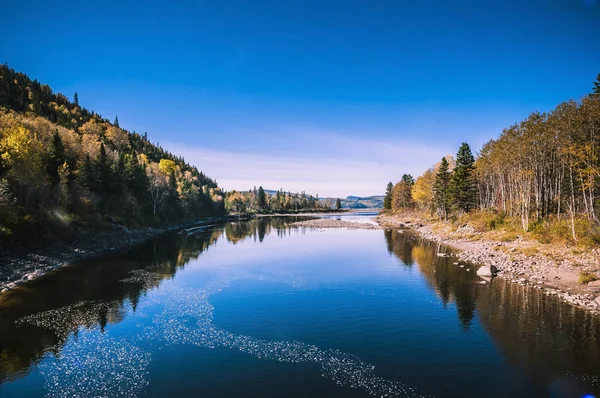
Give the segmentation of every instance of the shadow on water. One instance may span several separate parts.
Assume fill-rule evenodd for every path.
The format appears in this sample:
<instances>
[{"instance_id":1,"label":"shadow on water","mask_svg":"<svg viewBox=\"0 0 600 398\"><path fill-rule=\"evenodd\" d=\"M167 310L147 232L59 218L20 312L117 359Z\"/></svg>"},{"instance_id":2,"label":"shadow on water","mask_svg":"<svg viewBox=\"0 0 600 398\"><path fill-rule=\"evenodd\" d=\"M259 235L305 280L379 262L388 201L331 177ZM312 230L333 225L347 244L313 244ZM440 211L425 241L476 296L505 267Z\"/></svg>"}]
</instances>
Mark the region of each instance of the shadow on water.
<instances>
[{"instance_id":1,"label":"shadow on water","mask_svg":"<svg viewBox=\"0 0 600 398\"><path fill-rule=\"evenodd\" d=\"M274 233L282 237L289 235L292 222L306 219L306 217L288 217L276 218L264 217L242 222L227 223L210 231L186 237L173 234L163 236L128 250L81 262L76 265L62 268L46 275L0 297L0 385L5 381L26 375L31 365L36 363L49 350L57 354L70 334L76 334L81 326L89 329L100 326L102 330L107 324L120 322L128 311L135 311L140 298L147 290L158 286L161 280L173 278L177 272L192 260L197 258L223 237L229 242L235 244L246 239L263 240L265 236ZM22 317L83 302L119 302L118 308L102 307L89 317L90 306L76 306L69 318L60 320L68 332L58 336L51 330L29 325L16 325L15 321ZM158 276L152 286L118 282L131 276L132 270L147 270Z\"/></svg>"},{"instance_id":2,"label":"shadow on water","mask_svg":"<svg viewBox=\"0 0 600 398\"><path fill-rule=\"evenodd\" d=\"M505 357L516 366L523 375L536 380L541 385L547 386L553 397L589 397L590 389L600 393L600 318L563 302L554 296L547 296L538 289L522 286L497 278L485 285L480 284L473 265L466 264L463 268L455 264L457 257L438 257L437 252L450 252L448 248L410 233L386 230L385 234L388 252L397 257L408 267L418 266L420 272L445 305L454 302L461 327L466 331L470 329L476 317Z\"/></svg>"}]
</instances>

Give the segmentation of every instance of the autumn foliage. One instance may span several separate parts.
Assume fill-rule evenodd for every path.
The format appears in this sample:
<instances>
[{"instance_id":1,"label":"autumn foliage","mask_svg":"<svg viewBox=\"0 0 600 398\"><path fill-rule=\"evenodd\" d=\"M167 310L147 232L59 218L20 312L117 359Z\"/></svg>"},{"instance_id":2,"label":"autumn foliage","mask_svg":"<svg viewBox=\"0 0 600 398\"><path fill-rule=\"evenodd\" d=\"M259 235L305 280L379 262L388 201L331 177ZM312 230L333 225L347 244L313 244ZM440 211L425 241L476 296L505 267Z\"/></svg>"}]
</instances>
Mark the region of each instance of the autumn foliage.
<instances>
[{"instance_id":1,"label":"autumn foliage","mask_svg":"<svg viewBox=\"0 0 600 398\"><path fill-rule=\"evenodd\" d=\"M2 64L0 68L0 239L16 239L34 232L50 234L57 228L75 223L82 225L122 224L128 226L146 225L178 221L223 212L223 195L215 182L179 157L150 142L147 136L126 130L95 113L81 107L78 100L71 102L64 95L54 93L50 88Z\"/></svg>"}]
</instances>

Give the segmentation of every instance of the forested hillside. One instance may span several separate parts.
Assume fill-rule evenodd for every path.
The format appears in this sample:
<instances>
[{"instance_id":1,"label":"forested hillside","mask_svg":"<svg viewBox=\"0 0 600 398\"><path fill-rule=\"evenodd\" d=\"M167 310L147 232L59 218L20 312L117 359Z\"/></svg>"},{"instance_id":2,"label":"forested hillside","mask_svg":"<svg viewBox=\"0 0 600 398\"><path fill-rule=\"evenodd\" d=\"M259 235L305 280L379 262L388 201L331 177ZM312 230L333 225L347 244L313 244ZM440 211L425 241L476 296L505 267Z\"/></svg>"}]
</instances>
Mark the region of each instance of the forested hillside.
<instances>
[{"instance_id":1,"label":"forested hillside","mask_svg":"<svg viewBox=\"0 0 600 398\"><path fill-rule=\"evenodd\" d=\"M553 111L546 113L534 112L524 120L503 130L499 137L486 143L475 158L467 144L461 146L455 159L446 157L415 180L409 175L404 175L398 184L388 184L384 208L393 211L417 208L435 213L444 220L458 218L477 210L470 218L483 220L482 227L488 229L517 227L522 231L536 232L546 239L550 236L560 236L576 242L583 238L587 243L600 244L600 222L598 216L600 204L600 74L591 93L578 101L571 100L557 106Z\"/></svg>"},{"instance_id":2,"label":"forested hillside","mask_svg":"<svg viewBox=\"0 0 600 398\"><path fill-rule=\"evenodd\" d=\"M223 195L215 182L183 159L150 142L147 136L120 128L117 116L113 122L80 105L76 92L72 101L62 94L53 92L51 88L11 69L6 65L0 65L0 242L52 233L56 229L69 225L104 226L116 223L128 226L153 225L175 222L224 212Z\"/></svg>"}]
</instances>

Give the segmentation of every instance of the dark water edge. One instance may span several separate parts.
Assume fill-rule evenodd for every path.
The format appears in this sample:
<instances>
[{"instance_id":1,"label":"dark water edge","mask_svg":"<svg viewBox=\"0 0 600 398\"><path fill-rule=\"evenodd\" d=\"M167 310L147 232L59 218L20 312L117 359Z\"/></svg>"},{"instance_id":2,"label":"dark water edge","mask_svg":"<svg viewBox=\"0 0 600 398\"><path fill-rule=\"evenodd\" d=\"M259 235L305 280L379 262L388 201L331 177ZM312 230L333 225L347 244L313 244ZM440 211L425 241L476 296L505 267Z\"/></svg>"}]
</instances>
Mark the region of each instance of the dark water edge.
<instances>
[{"instance_id":1,"label":"dark water edge","mask_svg":"<svg viewBox=\"0 0 600 398\"><path fill-rule=\"evenodd\" d=\"M161 282L173 279L191 263L222 241L236 250L235 245L252 240L258 244L271 234L282 238L299 232L289 224L297 219L289 216L260 218L245 222L229 223L206 232L187 237L170 234L123 252L116 253L61 269L26 284L2 297L0 303L0 396L5 396L2 385L26 377L36 379L36 366L49 352L58 355L68 342L83 331L95 329L102 331L120 323L136 310L140 301L151 291L160 287ZM381 249L397 260L400 267L421 277L430 293L421 293L434 296L446 311L452 311L462 333L472 337L474 345L483 344L482 339L489 339L506 362L506 366L528 388L524 396L583 397L587 394L600 394L600 319L533 289L497 279L485 286L479 285L474 274L451 264L455 259L438 257L436 253L449 249L411 234L387 230L370 232L383 234L386 247ZM74 306L67 316L57 320L61 327L52 330L35 326L14 324L22 317L67 306ZM357 394L356 390L336 387L317 376L311 389L303 396L329 396ZM157 277L147 284L120 283L136 270L147 270ZM475 384L492 375L479 375L475 369L465 369L455 375ZM436 396L445 396L443 385L446 375L429 376L442 386L429 389ZM216 306L216 321L226 324L232 317L220 317L219 308L227 308L227 300ZM257 366L254 361L234 355L229 359L242 365ZM437 360L452 361L453 357L442 350ZM402 377L383 367L382 372L392 377ZM465 385L464 396L478 396ZM33 396L42 391L34 380ZM111 306L95 306L89 303L119 303ZM433 358L413 358L417 362L437 359ZM454 357L456 364L464 362L462 357ZM243 392L243 387L233 388L229 391ZM293 293L285 291L281 297L288 297ZM185 355L175 349L172 355ZM259 306L265 305L261 299L256 299ZM456 355L452 346L447 350ZM482 356L481 363L490 360ZM188 386L190 396L194 386ZM268 323L268 312L263 323ZM300 257L304 248L298 248ZM422 334L431 333L425 328ZM218 295L212 301L220 301ZM257 381L250 377L247 382Z\"/></svg>"}]
</instances>

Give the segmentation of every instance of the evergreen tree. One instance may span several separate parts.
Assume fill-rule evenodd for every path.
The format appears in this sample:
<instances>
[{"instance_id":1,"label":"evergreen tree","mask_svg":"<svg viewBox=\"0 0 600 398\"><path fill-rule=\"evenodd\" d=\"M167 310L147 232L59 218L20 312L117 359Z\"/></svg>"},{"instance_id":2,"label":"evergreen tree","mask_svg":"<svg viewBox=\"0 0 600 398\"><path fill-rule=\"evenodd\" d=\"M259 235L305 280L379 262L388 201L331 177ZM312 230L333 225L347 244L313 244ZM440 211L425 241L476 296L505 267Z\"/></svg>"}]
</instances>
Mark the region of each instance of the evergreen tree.
<instances>
[{"instance_id":1,"label":"evergreen tree","mask_svg":"<svg viewBox=\"0 0 600 398\"><path fill-rule=\"evenodd\" d=\"M93 190L101 194L107 194L111 191L112 176L111 169L109 161L104 144L101 144L100 148L100 152L96 161L95 166L95 175L96 179Z\"/></svg>"},{"instance_id":2,"label":"evergreen tree","mask_svg":"<svg viewBox=\"0 0 600 398\"><path fill-rule=\"evenodd\" d=\"M434 185L434 201L438 214L442 219L447 220L451 202L450 182L451 176L449 169L449 165L445 157L444 157L436 174Z\"/></svg>"},{"instance_id":3,"label":"evergreen tree","mask_svg":"<svg viewBox=\"0 0 600 398\"><path fill-rule=\"evenodd\" d=\"M390 181L387 185L386 191L383 203L383 208L386 210L391 210L392 206L392 193L393 185Z\"/></svg>"},{"instance_id":4,"label":"evergreen tree","mask_svg":"<svg viewBox=\"0 0 600 398\"><path fill-rule=\"evenodd\" d=\"M79 182L80 186L81 186L91 191L94 187L95 181L95 176L94 167L91 160L89 154L87 154L83 164L78 173Z\"/></svg>"},{"instance_id":5,"label":"evergreen tree","mask_svg":"<svg viewBox=\"0 0 600 398\"><path fill-rule=\"evenodd\" d=\"M596 80L594 83L593 94L597 96L600 95L600 75L599 73Z\"/></svg>"},{"instance_id":6,"label":"evergreen tree","mask_svg":"<svg viewBox=\"0 0 600 398\"><path fill-rule=\"evenodd\" d=\"M52 138L48 155L46 161L46 170L53 184L58 184L60 179L59 173L59 169L66 161L65 153L65 149L61 138L58 132L59 131L55 131Z\"/></svg>"},{"instance_id":7,"label":"evergreen tree","mask_svg":"<svg viewBox=\"0 0 600 398\"><path fill-rule=\"evenodd\" d=\"M122 153L120 153L117 162L114 167L113 174L112 187L112 191L121 194L123 191L125 180L125 175L124 177L125 169L125 155Z\"/></svg>"},{"instance_id":8,"label":"evergreen tree","mask_svg":"<svg viewBox=\"0 0 600 398\"><path fill-rule=\"evenodd\" d=\"M146 197L148 186L148 182L145 170L139 163L136 154L134 153L127 156L125 162L124 178L125 184L131 193L140 200Z\"/></svg>"},{"instance_id":9,"label":"evergreen tree","mask_svg":"<svg viewBox=\"0 0 600 398\"><path fill-rule=\"evenodd\" d=\"M169 178L168 201L174 206L178 206L179 204L179 196L177 188L177 180L175 172L175 170L171 170L169 177Z\"/></svg>"},{"instance_id":10,"label":"evergreen tree","mask_svg":"<svg viewBox=\"0 0 600 398\"><path fill-rule=\"evenodd\" d=\"M412 207L413 203L412 196L412 188L415 182L414 178L409 174L403 174L400 182L401 184L401 190L400 192L402 207L406 209Z\"/></svg>"},{"instance_id":11,"label":"evergreen tree","mask_svg":"<svg viewBox=\"0 0 600 398\"><path fill-rule=\"evenodd\" d=\"M266 201L266 194L262 186L260 186L257 193L258 203L259 209L263 210L265 209L267 204Z\"/></svg>"},{"instance_id":12,"label":"evergreen tree","mask_svg":"<svg viewBox=\"0 0 600 398\"><path fill-rule=\"evenodd\" d=\"M473 156L470 148L467 143L462 143L457 154L456 165L453 172L452 181L452 195L454 203L460 211L468 212L476 206L476 182L474 174L474 164L475 160Z\"/></svg>"},{"instance_id":13,"label":"evergreen tree","mask_svg":"<svg viewBox=\"0 0 600 398\"><path fill-rule=\"evenodd\" d=\"M341 204L341 200L338 198L337 197L336 204L336 210L340 210L342 206Z\"/></svg>"},{"instance_id":14,"label":"evergreen tree","mask_svg":"<svg viewBox=\"0 0 600 398\"><path fill-rule=\"evenodd\" d=\"M78 95L78 93L74 93L73 101L76 106L79 106Z\"/></svg>"},{"instance_id":15,"label":"evergreen tree","mask_svg":"<svg viewBox=\"0 0 600 398\"><path fill-rule=\"evenodd\" d=\"M115 127L120 127L119 124L118 116L119 115L115 116L114 123L113 123ZM158 146L158 143L157 144Z\"/></svg>"}]
</instances>

